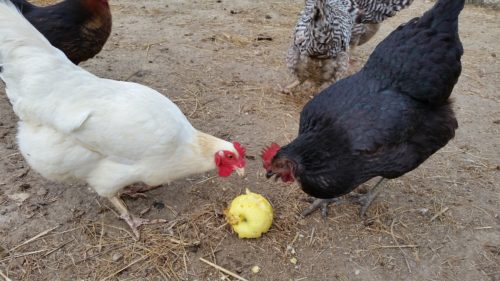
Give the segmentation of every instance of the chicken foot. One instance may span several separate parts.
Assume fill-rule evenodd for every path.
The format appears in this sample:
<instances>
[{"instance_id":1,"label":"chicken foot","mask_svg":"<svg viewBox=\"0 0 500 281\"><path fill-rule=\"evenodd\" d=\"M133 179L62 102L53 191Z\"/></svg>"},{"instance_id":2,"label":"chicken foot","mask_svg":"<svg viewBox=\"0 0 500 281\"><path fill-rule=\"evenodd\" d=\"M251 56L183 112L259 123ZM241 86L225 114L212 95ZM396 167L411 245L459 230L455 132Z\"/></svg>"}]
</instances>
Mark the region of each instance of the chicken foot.
<instances>
[{"instance_id":1,"label":"chicken foot","mask_svg":"<svg viewBox=\"0 0 500 281\"><path fill-rule=\"evenodd\" d=\"M120 215L119 217L125 221L129 225L137 240L140 238L140 233L138 229L141 225L163 223L168 221L164 219L158 219L150 220L137 217L131 214L128 210L124 203L119 197L115 196L116 197L108 198L113 205L118 211Z\"/></svg>"},{"instance_id":2,"label":"chicken foot","mask_svg":"<svg viewBox=\"0 0 500 281\"><path fill-rule=\"evenodd\" d=\"M155 189L161 186L162 185L153 186L145 185L135 186L137 185L133 185L131 186L126 187L124 191L122 191L120 195L125 195L131 198L135 199L140 197L143 198L147 198L147 195L143 193Z\"/></svg>"},{"instance_id":3,"label":"chicken foot","mask_svg":"<svg viewBox=\"0 0 500 281\"><path fill-rule=\"evenodd\" d=\"M353 194L348 198L340 198L320 199L312 198L312 204L308 207L301 213L301 217L307 216L319 208L321 211L321 215L326 218L328 214L328 206L333 203L338 204L336 205L351 203L356 203L361 205L360 213L360 217L366 217L366 212L375 198L379 195L380 191L379 189L382 183L387 179L381 178L374 186L370 191L365 194Z\"/></svg>"},{"instance_id":4,"label":"chicken foot","mask_svg":"<svg viewBox=\"0 0 500 281\"><path fill-rule=\"evenodd\" d=\"M321 199L310 197L309 200L311 203L311 205L305 209L304 210L300 215L303 218L309 215L315 211L316 210L320 208L322 217L325 218L328 216L328 206L333 203L344 203L338 201L343 201L339 198Z\"/></svg>"},{"instance_id":5,"label":"chicken foot","mask_svg":"<svg viewBox=\"0 0 500 281\"><path fill-rule=\"evenodd\" d=\"M381 178L366 194L362 194L356 193L357 194L352 194L350 199L347 199L353 203L356 203L361 205L360 213L360 217L364 217L366 216L366 212L371 205L373 201L380 193L380 189L379 189L382 183L386 181L386 179L385 178Z\"/></svg>"},{"instance_id":6,"label":"chicken foot","mask_svg":"<svg viewBox=\"0 0 500 281\"><path fill-rule=\"evenodd\" d=\"M304 82L298 81L300 80L295 80L295 81L288 85L283 88L280 85L281 92L288 94L291 94L293 89L302 84Z\"/></svg>"}]
</instances>

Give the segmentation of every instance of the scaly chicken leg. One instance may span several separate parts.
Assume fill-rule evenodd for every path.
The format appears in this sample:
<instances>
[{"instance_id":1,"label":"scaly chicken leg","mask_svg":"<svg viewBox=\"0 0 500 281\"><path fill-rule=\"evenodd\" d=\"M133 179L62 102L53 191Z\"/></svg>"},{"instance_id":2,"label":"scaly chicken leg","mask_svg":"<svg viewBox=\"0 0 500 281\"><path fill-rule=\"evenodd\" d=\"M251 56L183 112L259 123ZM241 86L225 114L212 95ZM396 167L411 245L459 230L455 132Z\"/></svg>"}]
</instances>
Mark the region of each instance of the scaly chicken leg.
<instances>
[{"instance_id":1,"label":"scaly chicken leg","mask_svg":"<svg viewBox=\"0 0 500 281\"><path fill-rule=\"evenodd\" d=\"M372 189L365 194L352 194L352 197L350 198L351 202L356 203L361 205L360 214L361 217L365 217L367 209L369 208L375 198L380 194L380 190L379 189L382 183L383 183L387 180L385 178L381 178L373 187Z\"/></svg>"},{"instance_id":2,"label":"scaly chicken leg","mask_svg":"<svg viewBox=\"0 0 500 281\"><path fill-rule=\"evenodd\" d=\"M121 193L120 196L126 195L127 196L135 199L140 197L143 198L147 198L147 195L143 193L155 189L161 186L162 185L152 186L146 185L140 184L142 185L134 185L126 187Z\"/></svg>"},{"instance_id":3,"label":"scaly chicken leg","mask_svg":"<svg viewBox=\"0 0 500 281\"><path fill-rule=\"evenodd\" d=\"M328 206L333 203L341 204L344 203L340 198L320 199L312 197L311 197L307 200L311 202L311 205L305 209L304 210L300 215L303 218L309 215L315 211L315 210L320 209L322 217L326 218L328 215Z\"/></svg>"},{"instance_id":4,"label":"scaly chicken leg","mask_svg":"<svg viewBox=\"0 0 500 281\"><path fill-rule=\"evenodd\" d=\"M301 213L301 217L307 216L319 208L323 217L326 217L328 214L328 206L333 203L337 204L337 205L349 203L356 203L361 205L360 214L361 217L365 217L367 210L373 201L378 195L380 192L379 188L386 179L382 177L374 186L370 191L365 194L352 194L350 198L342 199L338 198L322 199L313 199L312 204L308 207Z\"/></svg>"},{"instance_id":5,"label":"scaly chicken leg","mask_svg":"<svg viewBox=\"0 0 500 281\"><path fill-rule=\"evenodd\" d=\"M283 88L280 85L281 91L282 92L287 94L291 94L293 89L298 86L302 84L304 82L298 81L300 80L295 80L295 81L288 85Z\"/></svg>"},{"instance_id":6,"label":"scaly chicken leg","mask_svg":"<svg viewBox=\"0 0 500 281\"><path fill-rule=\"evenodd\" d=\"M124 220L129 225L137 239L137 241L140 237L140 233L137 228L142 225L149 224L164 223L168 221L164 219L156 219L152 220L144 219L136 217L130 213L124 203L119 197L115 196L116 197L109 198L110 201L118 211L120 215L120 218Z\"/></svg>"}]
</instances>

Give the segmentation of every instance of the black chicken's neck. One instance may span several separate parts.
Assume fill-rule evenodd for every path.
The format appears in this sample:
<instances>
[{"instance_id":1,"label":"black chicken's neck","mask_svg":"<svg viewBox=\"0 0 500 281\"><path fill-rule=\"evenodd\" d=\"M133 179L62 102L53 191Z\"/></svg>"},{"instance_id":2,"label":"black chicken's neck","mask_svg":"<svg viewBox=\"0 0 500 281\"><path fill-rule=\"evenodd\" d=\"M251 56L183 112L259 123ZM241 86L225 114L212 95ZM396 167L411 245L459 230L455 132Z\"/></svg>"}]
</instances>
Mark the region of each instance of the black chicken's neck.
<instances>
[{"instance_id":1,"label":"black chicken's neck","mask_svg":"<svg viewBox=\"0 0 500 281\"><path fill-rule=\"evenodd\" d=\"M349 143L339 131L334 134L330 131L325 129L315 128L316 129L301 134L293 141L281 149L278 155L286 158L295 163L296 167L294 175L304 191L310 195L319 198L331 198L343 195L349 192L355 188L362 182L374 177L363 168L364 162L354 154L350 152Z\"/></svg>"}]
</instances>

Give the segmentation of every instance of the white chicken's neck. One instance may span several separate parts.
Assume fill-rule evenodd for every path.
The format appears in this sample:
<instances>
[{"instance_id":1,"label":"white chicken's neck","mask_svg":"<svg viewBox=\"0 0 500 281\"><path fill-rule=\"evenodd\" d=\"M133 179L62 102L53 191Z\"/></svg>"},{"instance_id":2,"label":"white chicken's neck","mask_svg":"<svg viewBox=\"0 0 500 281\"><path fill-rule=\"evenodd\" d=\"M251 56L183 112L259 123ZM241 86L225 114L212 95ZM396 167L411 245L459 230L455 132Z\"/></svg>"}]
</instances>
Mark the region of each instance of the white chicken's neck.
<instances>
[{"instance_id":1,"label":"white chicken's neck","mask_svg":"<svg viewBox=\"0 0 500 281\"><path fill-rule=\"evenodd\" d=\"M215 160L215 155L217 152L222 150L235 151L234 145L231 143L202 132L195 129L193 136L184 147L183 151L178 154L176 167L172 167L176 172L176 176L187 176L191 174L202 173L216 169Z\"/></svg>"},{"instance_id":2,"label":"white chicken's neck","mask_svg":"<svg viewBox=\"0 0 500 281\"><path fill-rule=\"evenodd\" d=\"M205 158L209 158L213 160L215 153L219 151L224 150L234 151L234 147L232 143L202 132L197 130L195 134L194 140L198 146L200 154Z\"/></svg>"},{"instance_id":3,"label":"white chicken's neck","mask_svg":"<svg viewBox=\"0 0 500 281\"><path fill-rule=\"evenodd\" d=\"M166 162L164 157L155 158L154 164L150 165L157 168L153 170L149 169L144 171L139 171L143 176L143 182L152 186L164 184L190 176L199 174L214 170L216 168L215 161L215 154L219 151L224 150L235 151L234 145L231 143L199 131L194 130L193 134L181 145L174 155L171 155Z\"/></svg>"}]
</instances>

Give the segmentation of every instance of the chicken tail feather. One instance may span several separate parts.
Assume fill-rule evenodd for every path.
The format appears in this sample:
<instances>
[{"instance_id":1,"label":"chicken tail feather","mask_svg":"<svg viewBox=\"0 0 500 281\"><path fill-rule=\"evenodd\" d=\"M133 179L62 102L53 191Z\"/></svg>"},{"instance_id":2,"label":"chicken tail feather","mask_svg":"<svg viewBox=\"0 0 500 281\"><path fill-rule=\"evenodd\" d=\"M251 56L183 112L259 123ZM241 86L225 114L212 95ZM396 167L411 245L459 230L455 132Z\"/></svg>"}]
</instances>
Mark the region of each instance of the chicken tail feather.
<instances>
[{"instance_id":1,"label":"chicken tail feather","mask_svg":"<svg viewBox=\"0 0 500 281\"><path fill-rule=\"evenodd\" d=\"M410 96L419 101L437 106L445 104L451 93L461 73L461 57L463 53L463 49L458 32L458 17L464 6L464 0L440 0L420 18L415 18L407 23L400 26L382 41L376 48L363 68L363 75L367 75L371 78L380 81L382 87L389 87L398 92Z\"/></svg>"},{"instance_id":2,"label":"chicken tail feather","mask_svg":"<svg viewBox=\"0 0 500 281\"><path fill-rule=\"evenodd\" d=\"M382 1L356 1L361 11L358 21L362 23L380 23L386 19L395 16L397 12L411 5L414 0L404 0Z\"/></svg>"},{"instance_id":3,"label":"chicken tail feather","mask_svg":"<svg viewBox=\"0 0 500 281\"><path fill-rule=\"evenodd\" d=\"M460 13L464 8L465 0L439 0L431 10L423 15L420 22L425 23L431 23L431 27L435 28L441 31L458 32L458 17Z\"/></svg>"}]
</instances>

